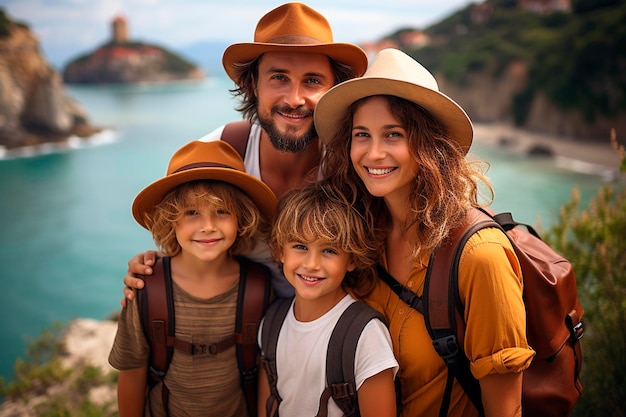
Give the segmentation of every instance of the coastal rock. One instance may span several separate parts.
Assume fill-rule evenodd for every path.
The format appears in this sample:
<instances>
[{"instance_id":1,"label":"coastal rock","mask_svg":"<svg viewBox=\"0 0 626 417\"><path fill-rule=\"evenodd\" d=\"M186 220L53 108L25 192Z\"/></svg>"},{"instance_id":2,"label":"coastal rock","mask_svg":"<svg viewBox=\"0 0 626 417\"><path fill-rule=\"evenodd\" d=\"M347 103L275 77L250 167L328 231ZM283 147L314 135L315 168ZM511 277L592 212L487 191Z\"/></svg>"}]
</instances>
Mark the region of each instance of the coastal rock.
<instances>
[{"instance_id":1,"label":"coastal rock","mask_svg":"<svg viewBox=\"0 0 626 417\"><path fill-rule=\"evenodd\" d=\"M62 362L64 366L69 369L74 369L82 366L89 365L98 367L105 372L111 372L113 369L108 362L108 356L112 346L117 329L117 322L110 320L99 321L94 319L79 318L69 323L66 329L63 340L64 348L62 355Z\"/></svg>"},{"instance_id":2,"label":"coastal rock","mask_svg":"<svg viewBox=\"0 0 626 417\"><path fill-rule=\"evenodd\" d=\"M47 389L45 393L29 398L26 402L23 398L7 400L0 405L0 417L33 417L41 415L41 409L50 403L54 404L57 399L64 399L66 407L71 408L74 402L81 403L79 392L85 389L85 382L79 390L76 385L76 380L87 366L93 366L101 369L104 375L108 375L114 370L108 363L108 357L117 329L117 322L109 320L97 321L99 320L79 318L74 320L67 325L62 341L64 346L61 356L61 363L64 369L72 369L72 374L63 382ZM113 382L110 382L89 387L84 397L96 406L113 414L117 409L117 401L116 386Z\"/></svg>"},{"instance_id":3,"label":"coastal rock","mask_svg":"<svg viewBox=\"0 0 626 417\"><path fill-rule=\"evenodd\" d=\"M89 53L73 60L68 64L63 72L63 78L66 83L87 84L121 84L151 82L163 82L181 80L196 80L204 78L203 71L197 66L178 55L162 47L142 42L132 41L129 37L129 29L127 19L122 16L117 16L111 23L111 38L108 42Z\"/></svg>"},{"instance_id":4,"label":"coastal rock","mask_svg":"<svg viewBox=\"0 0 626 417\"><path fill-rule=\"evenodd\" d=\"M0 11L0 146L9 149L25 146L37 145L48 142L63 142L73 135L84 138L100 130L89 124L85 111L66 94L61 77L47 62L40 51L38 40L26 25L9 20L2 9Z\"/></svg>"},{"instance_id":5,"label":"coastal rock","mask_svg":"<svg viewBox=\"0 0 626 417\"><path fill-rule=\"evenodd\" d=\"M64 81L69 84L110 84L149 83L183 80L197 80L205 78L202 70L178 56L160 47L139 43L127 43L125 44L110 44L99 47L96 51L70 62L63 72Z\"/></svg>"}]
</instances>

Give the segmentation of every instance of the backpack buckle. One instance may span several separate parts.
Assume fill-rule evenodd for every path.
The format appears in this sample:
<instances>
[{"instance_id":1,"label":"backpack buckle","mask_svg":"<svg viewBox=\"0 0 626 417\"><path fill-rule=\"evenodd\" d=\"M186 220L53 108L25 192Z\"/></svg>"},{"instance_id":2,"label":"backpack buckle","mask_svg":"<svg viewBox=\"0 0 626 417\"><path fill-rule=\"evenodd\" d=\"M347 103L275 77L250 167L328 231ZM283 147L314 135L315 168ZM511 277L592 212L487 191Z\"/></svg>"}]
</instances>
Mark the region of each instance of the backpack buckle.
<instances>
[{"instance_id":1,"label":"backpack buckle","mask_svg":"<svg viewBox=\"0 0 626 417\"><path fill-rule=\"evenodd\" d=\"M438 354L444 359L452 358L457 355L459 351L456 337L454 334L438 338L433 340L433 345Z\"/></svg>"},{"instance_id":2,"label":"backpack buckle","mask_svg":"<svg viewBox=\"0 0 626 417\"><path fill-rule=\"evenodd\" d=\"M331 394L332 398L337 400L350 397L356 394L354 388L351 384L347 383L341 383L331 384L329 387Z\"/></svg>"},{"instance_id":3,"label":"backpack buckle","mask_svg":"<svg viewBox=\"0 0 626 417\"><path fill-rule=\"evenodd\" d=\"M154 379L159 381L163 379L166 373L166 371L159 370L157 369L153 366L149 366L149 373L152 377Z\"/></svg>"},{"instance_id":4,"label":"backpack buckle","mask_svg":"<svg viewBox=\"0 0 626 417\"><path fill-rule=\"evenodd\" d=\"M240 373L244 382L247 382L254 381L258 373L258 371L257 367L255 367L250 370L242 370Z\"/></svg>"},{"instance_id":5,"label":"backpack buckle","mask_svg":"<svg viewBox=\"0 0 626 417\"><path fill-rule=\"evenodd\" d=\"M584 327L582 321L580 321L572 328L573 334L577 340L579 340L583 337L584 331Z\"/></svg>"},{"instance_id":6,"label":"backpack buckle","mask_svg":"<svg viewBox=\"0 0 626 417\"><path fill-rule=\"evenodd\" d=\"M215 344L209 345L202 343L191 343L190 346L190 355L201 355L208 354L215 355L219 352L217 352L217 347Z\"/></svg>"}]
</instances>

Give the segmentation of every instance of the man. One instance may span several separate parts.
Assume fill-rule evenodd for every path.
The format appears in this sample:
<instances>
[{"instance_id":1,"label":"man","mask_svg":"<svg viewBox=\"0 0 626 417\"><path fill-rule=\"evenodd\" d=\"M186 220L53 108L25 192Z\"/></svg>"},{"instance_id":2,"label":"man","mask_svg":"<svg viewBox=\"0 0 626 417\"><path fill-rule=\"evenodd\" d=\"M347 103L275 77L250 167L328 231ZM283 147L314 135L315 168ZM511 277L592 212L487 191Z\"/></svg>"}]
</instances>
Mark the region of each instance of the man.
<instances>
[{"instance_id":1,"label":"man","mask_svg":"<svg viewBox=\"0 0 626 417\"><path fill-rule=\"evenodd\" d=\"M317 179L322 149L313 125L313 112L319 98L334 85L351 78L361 76L367 68L367 56L361 48L354 44L334 42L331 27L324 16L304 4L295 2L285 4L269 12L258 21L252 43L237 43L229 46L224 52L222 61L227 74L236 84L233 95L240 97L241 103L237 110L252 123L245 154L246 171L266 183L278 197L288 190L300 187ZM151 275L156 253L150 251L137 255L129 261L129 271L123 282L129 287L142 288L144 283L133 274ZM281 277L274 264L270 263L275 273L274 288L277 296L291 296L294 289ZM256 260L267 262L267 245L261 245L249 256ZM207 141L220 139L224 125L201 139ZM133 300L134 294L126 287L124 296ZM126 304L124 297L122 305Z\"/></svg>"}]
</instances>

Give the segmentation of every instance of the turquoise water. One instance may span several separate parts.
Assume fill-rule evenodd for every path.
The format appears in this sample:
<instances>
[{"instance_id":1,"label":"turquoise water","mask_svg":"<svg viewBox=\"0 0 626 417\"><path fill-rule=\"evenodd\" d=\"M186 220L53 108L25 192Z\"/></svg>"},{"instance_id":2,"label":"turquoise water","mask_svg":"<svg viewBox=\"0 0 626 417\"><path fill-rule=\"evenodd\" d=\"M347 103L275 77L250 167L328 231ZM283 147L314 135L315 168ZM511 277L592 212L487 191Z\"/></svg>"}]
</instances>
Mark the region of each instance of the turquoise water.
<instances>
[{"instance_id":1,"label":"turquoise water","mask_svg":"<svg viewBox=\"0 0 626 417\"><path fill-rule=\"evenodd\" d=\"M180 146L239 116L233 109L235 102L229 95L230 79L218 78L198 84L128 87L70 87L68 93L86 108L93 123L110 128L92 140L65 151L52 151L42 155L0 160L0 281L0 316L5 318L0 338L0 376L10 379L15 359L23 354L26 338L35 338L55 321L65 322L76 317L104 318L118 309L127 262L134 254L153 247L149 234L135 223L130 213L130 205L137 192L164 173L171 154ZM585 201L595 193L603 181L601 177L572 172L555 166L550 160L532 160L476 144L472 152L490 161L489 175L494 182L497 197L494 206L497 211L513 209L518 220L535 224L539 218L544 226L553 222L561 205L570 199L572 186L578 186Z\"/></svg>"}]
</instances>

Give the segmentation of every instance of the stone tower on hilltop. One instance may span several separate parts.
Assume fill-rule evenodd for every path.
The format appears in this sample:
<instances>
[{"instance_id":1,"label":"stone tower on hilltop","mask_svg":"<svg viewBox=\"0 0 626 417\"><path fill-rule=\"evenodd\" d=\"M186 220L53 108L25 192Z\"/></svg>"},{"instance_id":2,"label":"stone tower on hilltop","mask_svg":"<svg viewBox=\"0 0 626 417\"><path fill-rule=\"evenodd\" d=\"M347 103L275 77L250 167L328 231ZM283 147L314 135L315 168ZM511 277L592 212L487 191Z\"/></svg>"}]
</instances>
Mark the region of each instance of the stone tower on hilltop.
<instances>
[{"instance_id":1,"label":"stone tower on hilltop","mask_svg":"<svg viewBox=\"0 0 626 417\"><path fill-rule=\"evenodd\" d=\"M176 54L161 47L148 43L130 40L127 18L122 15L117 15L111 22L111 38L91 52L73 60L67 65L63 73L63 80L69 84L119 84L204 79L204 74L199 67Z\"/></svg>"},{"instance_id":2,"label":"stone tower on hilltop","mask_svg":"<svg viewBox=\"0 0 626 417\"><path fill-rule=\"evenodd\" d=\"M118 15L113 19L112 24L112 39L113 43L120 44L126 43L129 41L128 36L128 26L126 18L124 16Z\"/></svg>"}]
</instances>

